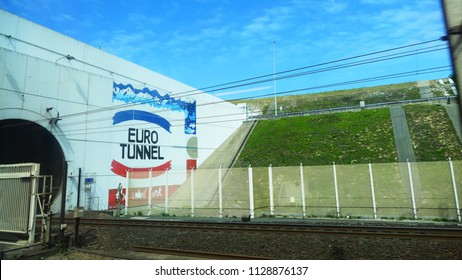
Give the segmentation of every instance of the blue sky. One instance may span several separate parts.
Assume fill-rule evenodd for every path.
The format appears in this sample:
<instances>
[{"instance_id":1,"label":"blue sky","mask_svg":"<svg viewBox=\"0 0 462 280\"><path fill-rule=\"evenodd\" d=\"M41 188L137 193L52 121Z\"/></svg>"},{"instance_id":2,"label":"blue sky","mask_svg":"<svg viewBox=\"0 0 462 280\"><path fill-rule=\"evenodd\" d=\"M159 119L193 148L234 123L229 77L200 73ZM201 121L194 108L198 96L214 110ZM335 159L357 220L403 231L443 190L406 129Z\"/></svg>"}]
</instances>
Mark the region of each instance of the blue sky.
<instances>
[{"instance_id":1,"label":"blue sky","mask_svg":"<svg viewBox=\"0 0 462 280\"><path fill-rule=\"evenodd\" d=\"M0 8L76 39L197 88L203 88L268 74L269 81L216 91L208 91L227 99L271 95L274 91L271 75L276 65L276 72L287 71L308 66L411 44L437 39L444 35L444 22L439 0L257 0L131 0L85 0L73 1L51 0L2 0ZM279 80L276 84L276 92L307 93L373 85L447 77L451 73L447 67L436 73L422 74L424 69L451 65L445 42L438 41L400 50L416 54L403 58ZM404 72L411 73L405 77L330 87L329 85ZM432 50L424 55L416 53Z\"/></svg>"}]
</instances>

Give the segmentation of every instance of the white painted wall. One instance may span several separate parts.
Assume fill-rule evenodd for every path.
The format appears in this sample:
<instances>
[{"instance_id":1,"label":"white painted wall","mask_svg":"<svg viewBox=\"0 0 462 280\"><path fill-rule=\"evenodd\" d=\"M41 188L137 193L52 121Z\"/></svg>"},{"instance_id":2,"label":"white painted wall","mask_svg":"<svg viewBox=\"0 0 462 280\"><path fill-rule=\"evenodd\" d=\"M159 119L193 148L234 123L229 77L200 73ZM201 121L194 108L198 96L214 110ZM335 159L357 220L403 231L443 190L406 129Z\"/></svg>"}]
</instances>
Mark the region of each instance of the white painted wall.
<instances>
[{"instance_id":1,"label":"white painted wall","mask_svg":"<svg viewBox=\"0 0 462 280\"><path fill-rule=\"evenodd\" d=\"M110 171L113 159L131 168L142 168L156 166L172 161L169 181L173 184L181 184L186 178L186 160L191 158L185 148L191 139L197 137L198 148L197 167L241 125L245 117L238 107L221 99L202 92L192 95L194 88L149 70L9 13L0 10L0 119L18 118L35 122L50 130L59 141L69 163L67 208L72 210L76 203L77 181L75 177L79 168L85 173L96 173L96 183L93 187L92 194L99 199L99 209L107 208L108 190L117 187L118 183L124 183L126 179ZM157 105L125 103L113 98L114 83L128 85L139 90L146 88L151 91L155 90L163 97L169 95L172 100L191 103L196 102L196 134L185 133L185 113ZM127 144L133 139L130 128L157 133L157 143L148 143L159 147L163 159L149 160L134 160L122 157L122 145ZM172 125L169 132L156 124L138 120L131 120L113 124L113 118L119 111L136 110L153 113L168 121ZM61 120L55 125L48 124L51 118L57 117L58 113ZM68 61L67 54L75 58ZM162 184L154 180L153 184ZM50 107L54 108L47 112Z\"/></svg>"}]
</instances>

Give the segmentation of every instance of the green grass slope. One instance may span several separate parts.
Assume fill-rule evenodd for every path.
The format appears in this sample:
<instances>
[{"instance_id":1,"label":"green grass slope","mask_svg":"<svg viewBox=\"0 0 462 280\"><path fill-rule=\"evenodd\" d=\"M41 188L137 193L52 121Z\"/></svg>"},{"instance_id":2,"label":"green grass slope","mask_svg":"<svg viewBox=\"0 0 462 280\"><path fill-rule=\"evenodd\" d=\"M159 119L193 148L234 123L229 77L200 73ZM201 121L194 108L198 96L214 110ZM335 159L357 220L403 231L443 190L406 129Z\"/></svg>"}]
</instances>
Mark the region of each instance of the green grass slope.
<instances>
[{"instance_id":1,"label":"green grass slope","mask_svg":"<svg viewBox=\"0 0 462 280\"><path fill-rule=\"evenodd\" d=\"M282 106L282 113L289 113L352 106L358 106L361 100L368 104L373 104L396 101L417 99L421 98L416 82L409 82L407 83L393 84L370 87L358 88L343 90L338 90L318 93L281 96L277 96L278 111ZM235 100L230 101L234 103L247 103L250 109L255 110L259 110L264 114L274 114L274 97L253 99ZM445 94L454 95L447 80L444 78L445 84L441 84L436 80L430 81L430 87L435 97L447 96Z\"/></svg>"},{"instance_id":2,"label":"green grass slope","mask_svg":"<svg viewBox=\"0 0 462 280\"><path fill-rule=\"evenodd\" d=\"M446 160L450 157L455 160L462 160L462 145L457 135L453 125L448 116L446 111L443 106L428 104L420 104L418 105L408 105L404 107L410 133L417 161L442 161Z\"/></svg>"},{"instance_id":3,"label":"green grass slope","mask_svg":"<svg viewBox=\"0 0 462 280\"><path fill-rule=\"evenodd\" d=\"M236 163L235 167L254 166L293 166L302 163L306 165L328 165L334 162L340 164L397 162L395 142L389 109L385 107L383 109L288 118L259 121ZM443 106L433 104L405 105L404 107L417 161L445 161L450 157L455 160L462 160L462 144ZM421 98L416 83L403 83L382 86L325 92L321 93L278 97L278 107L282 107L285 113L359 105L360 100L370 104ZM235 103L246 102L252 110L259 109L263 113L273 114L273 98L249 100L234 100ZM430 88L435 96L454 95L447 85L436 81L430 81Z\"/></svg>"},{"instance_id":4,"label":"green grass slope","mask_svg":"<svg viewBox=\"0 0 462 280\"><path fill-rule=\"evenodd\" d=\"M391 85L346 90L342 90L306 95L297 95L281 97L278 100L278 107L282 107L284 113L324 109L351 106L358 106L361 100L368 104L372 104L395 101L401 100L416 99L420 98L419 91L415 83L405 83L401 84Z\"/></svg>"},{"instance_id":5,"label":"green grass slope","mask_svg":"<svg viewBox=\"0 0 462 280\"><path fill-rule=\"evenodd\" d=\"M299 117L259 121L236 162L235 167L254 166L292 166L300 164L307 165L325 165L334 163L341 164L348 164L374 162L393 162L397 161L392 125L388 108L369 110L362 111Z\"/></svg>"},{"instance_id":6,"label":"green grass slope","mask_svg":"<svg viewBox=\"0 0 462 280\"><path fill-rule=\"evenodd\" d=\"M278 108L282 107L283 113L287 113L314 110L325 109L359 105L360 101L364 101L367 104L372 104L395 101L402 100L416 99L420 98L419 90L415 83L403 83L399 84L395 84L355 89L341 90L309 94L305 94L285 96L278 96L277 99ZM232 103L247 103L252 110L258 109L264 114L271 114L275 111L273 107L274 97L248 100L236 100Z\"/></svg>"}]
</instances>

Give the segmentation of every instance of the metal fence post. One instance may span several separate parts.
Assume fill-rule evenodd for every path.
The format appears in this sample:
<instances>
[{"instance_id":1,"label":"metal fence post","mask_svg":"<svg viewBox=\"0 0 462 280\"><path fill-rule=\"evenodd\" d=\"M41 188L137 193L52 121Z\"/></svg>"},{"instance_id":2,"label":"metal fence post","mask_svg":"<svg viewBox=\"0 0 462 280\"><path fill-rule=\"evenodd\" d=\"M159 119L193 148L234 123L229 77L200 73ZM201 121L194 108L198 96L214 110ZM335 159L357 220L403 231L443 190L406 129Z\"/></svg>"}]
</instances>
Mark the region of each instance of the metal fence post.
<instances>
[{"instance_id":1,"label":"metal fence post","mask_svg":"<svg viewBox=\"0 0 462 280\"><path fill-rule=\"evenodd\" d=\"M165 214L168 214L169 212L169 191L168 174L168 169L166 169L165 176L165 188L164 192L165 198Z\"/></svg>"},{"instance_id":2,"label":"metal fence post","mask_svg":"<svg viewBox=\"0 0 462 280\"><path fill-rule=\"evenodd\" d=\"M152 169L149 169L149 178L148 195L148 216L151 216L152 202Z\"/></svg>"},{"instance_id":3,"label":"metal fence post","mask_svg":"<svg viewBox=\"0 0 462 280\"><path fill-rule=\"evenodd\" d=\"M270 215L274 216L274 205L273 188L273 181L272 170L272 166L271 164L268 168L269 183L269 187L270 205Z\"/></svg>"},{"instance_id":4,"label":"metal fence post","mask_svg":"<svg viewBox=\"0 0 462 280\"><path fill-rule=\"evenodd\" d=\"M129 174L130 176L129 170L126 170L126 187L125 204L124 215L127 216L128 214L128 210L129 204L128 206L129 194Z\"/></svg>"},{"instance_id":5,"label":"metal fence post","mask_svg":"<svg viewBox=\"0 0 462 280\"><path fill-rule=\"evenodd\" d=\"M455 202L456 208L457 217L459 222L461 222L461 216L459 202L458 198L456 182L453 165L451 158L449 158L450 169L451 173L452 182L454 193Z\"/></svg>"},{"instance_id":6,"label":"metal fence post","mask_svg":"<svg viewBox=\"0 0 462 280\"><path fill-rule=\"evenodd\" d=\"M221 164L218 170L218 179L219 197L219 217L222 218L223 216L223 205L222 188L222 177Z\"/></svg>"},{"instance_id":7,"label":"metal fence post","mask_svg":"<svg viewBox=\"0 0 462 280\"><path fill-rule=\"evenodd\" d=\"M192 168L191 171L191 178L190 176L191 184L191 217L194 217L195 213L194 196L194 168Z\"/></svg>"},{"instance_id":8,"label":"metal fence post","mask_svg":"<svg viewBox=\"0 0 462 280\"><path fill-rule=\"evenodd\" d=\"M370 162L369 163L369 167L370 183L372 196L372 200L373 212L374 219L377 219L377 211L375 195L374 183L373 179L372 166Z\"/></svg>"},{"instance_id":9,"label":"metal fence post","mask_svg":"<svg viewBox=\"0 0 462 280\"><path fill-rule=\"evenodd\" d=\"M307 217L306 216L306 211L305 198L304 181L303 170L303 166L301 162L300 164L300 170L301 186L302 204L302 210L303 218Z\"/></svg>"},{"instance_id":10,"label":"metal fence post","mask_svg":"<svg viewBox=\"0 0 462 280\"><path fill-rule=\"evenodd\" d=\"M249 206L250 218L254 218L254 203L253 184L253 174L251 165L250 164L248 169L249 185Z\"/></svg>"},{"instance_id":11,"label":"metal fence post","mask_svg":"<svg viewBox=\"0 0 462 280\"><path fill-rule=\"evenodd\" d=\"M411 164L408 158L407 162L408 168L409 179L411 192L411 196L413 208L414 219L417 219L417 213L415 197L414 190L412 175L411 168Z\"/></svg>"},{"instance_id":12,"label":"metal fence post","mask_svg":"<svg viewBox=\"0 0 462 280\"><path fill-rule=\"evenodd\" d=\"M340 218L340 211L339 200L338 187L336 171L336 166L334 161L333 163L333 167L334 185L335 190L336 204L336 208L337 218Z\"/></svg>"}]
</instances>

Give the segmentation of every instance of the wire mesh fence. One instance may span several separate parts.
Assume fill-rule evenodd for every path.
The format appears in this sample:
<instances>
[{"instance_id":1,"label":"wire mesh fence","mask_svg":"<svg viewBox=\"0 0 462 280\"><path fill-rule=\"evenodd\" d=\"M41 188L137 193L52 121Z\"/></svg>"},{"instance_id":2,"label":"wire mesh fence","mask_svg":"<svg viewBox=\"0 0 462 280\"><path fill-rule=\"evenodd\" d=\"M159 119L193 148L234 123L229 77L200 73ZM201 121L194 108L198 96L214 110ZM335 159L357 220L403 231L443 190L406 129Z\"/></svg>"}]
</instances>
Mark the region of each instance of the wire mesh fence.
<instances>
[{"instance_id":1,"label":"wire mesh fence","mask_svg":"<svg viewBox=\"0 0 462 280\"><path fill-rule=\"evenodd\" d=\"M292 217L330 217L414 219L461 220L460 211L460 198L462 194L462 161L449 161L440 162L418 162L371 164L315 166L265 167L202 169L188 171L187 180L181 185L169 185L168 176L175 176L168 171L158 176L142 176L144 181L140 183L140 179L128 179L128 197L125 204L126 214L187 216L202 217L269 217L273 216ZM140 178L135 174L131 173L128 178ZM149 186L140 189L134 185ZM161 192L166 194L159 199Z\"/></svg>"}]
</instances>

